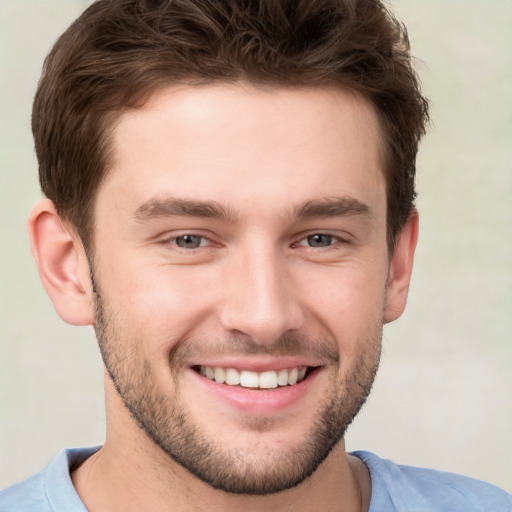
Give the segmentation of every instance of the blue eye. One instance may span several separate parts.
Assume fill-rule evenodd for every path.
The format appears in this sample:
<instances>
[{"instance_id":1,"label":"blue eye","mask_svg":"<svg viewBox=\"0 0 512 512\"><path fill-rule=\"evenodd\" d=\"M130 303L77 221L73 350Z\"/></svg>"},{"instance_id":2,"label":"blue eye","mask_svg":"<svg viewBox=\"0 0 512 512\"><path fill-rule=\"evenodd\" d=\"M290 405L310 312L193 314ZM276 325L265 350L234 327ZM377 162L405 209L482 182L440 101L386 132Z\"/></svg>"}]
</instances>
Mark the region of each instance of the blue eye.
<instances>
[{"instance_id":1,"label":"blue eye","mask_svg":"<svg viewBox=\"0 0 512 512\"><path fill-rule=\"evenodd\" d=\"M204 237L196 235L187 234L187 235L178 236L174 240L177 246L181 248L188 249L194 249L206 245L206 240Z\"/></svg>"},{"instance_id":2,"label":"blue eye","mask_svg":"<svg viewBox=\"0 0 512 512\"><path fill-rule=\"evenodd\" d=\"M332 245L332 244L336 242L337 238L331 235L318 233L318 234L311 235L306 238L307 245L311 247L319 248L328 247Z\"/></svg>"}]
</instances>

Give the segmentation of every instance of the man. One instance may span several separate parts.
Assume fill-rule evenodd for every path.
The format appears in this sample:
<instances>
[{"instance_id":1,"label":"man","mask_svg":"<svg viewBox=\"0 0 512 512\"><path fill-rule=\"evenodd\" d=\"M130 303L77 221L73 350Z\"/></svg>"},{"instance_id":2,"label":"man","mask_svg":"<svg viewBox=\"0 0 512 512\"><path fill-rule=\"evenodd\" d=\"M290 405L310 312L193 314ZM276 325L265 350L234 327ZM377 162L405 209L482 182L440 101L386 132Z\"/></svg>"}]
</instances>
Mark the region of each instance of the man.
<instances>
[{"instance_id":1,"label":"man","mask_svg":"<svg viewBox=\"0 0 512 512\"><path fill-rule=\"evenodd\" d=\"M419 221L414 205L415 156L428 114L411 66L405 32L379 2L339 0L312 1L102 0L93 4L59 39L47 60L34 104L33 127L45 199L34 207L29 222L32 247L41 278L59 315L71 325L94 325L105 366L107 433L103 448L62 451L45 471L0 494L1 511L260 510L426 511L511 510L512 498L493 486L454 475L394 465L367 452L345 453L344 432L367 398L378 366L383 324L399 317L405 308Z\"/></svg>"}]
</instances>

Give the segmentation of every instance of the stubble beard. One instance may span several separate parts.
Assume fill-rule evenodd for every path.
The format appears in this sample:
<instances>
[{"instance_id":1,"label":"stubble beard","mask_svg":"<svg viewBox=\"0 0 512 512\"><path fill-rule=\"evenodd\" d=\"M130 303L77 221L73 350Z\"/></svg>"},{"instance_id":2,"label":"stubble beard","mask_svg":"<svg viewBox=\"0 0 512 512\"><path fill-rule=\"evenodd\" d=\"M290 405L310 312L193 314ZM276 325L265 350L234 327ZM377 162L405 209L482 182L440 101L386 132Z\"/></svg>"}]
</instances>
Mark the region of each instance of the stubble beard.
<instances>
[{"instance_id":1,"label":"stubble beard","mask_svg":"<svg viewBox=\"0 0 512 512\"><path fill-rule=\"evenodd\" d=\"M371 336L361 343L359 358L340 383L333 371L330 378L330 394L320 401L315 421L304 435L301 443L273 454L259 452L257 447L234 448L217 443L215 439L210 439L193 420L181 404L158 389L149 361L143 359L135 347L143 345L143 339L126 346L126 335L120 325L114 325L115 316L108 309L95 283L95 330L104 363L116 390L132 417L144 433L173 460L209 486L228 493L250 495L265 495L280 492L298 485L315 472L340 440L368 397L379 365L382 331L382 324L376 326ZM332 359L334 352L340 366L340 358L335 343L315 342L290 334L277 340L271 354L289 354L294 347L308 347L309 353L327 355ZM174 377L176 392L179 388L180 361L194 348L207 345L208 341L188 340L176 345L169 357L170 370ZM256 420L246 427L262 433L271 426L267 420ZM246 340L246 354L261 353L267 349ZM234 345L240 353L240 339Z\"/></svg>"}]
</instances>

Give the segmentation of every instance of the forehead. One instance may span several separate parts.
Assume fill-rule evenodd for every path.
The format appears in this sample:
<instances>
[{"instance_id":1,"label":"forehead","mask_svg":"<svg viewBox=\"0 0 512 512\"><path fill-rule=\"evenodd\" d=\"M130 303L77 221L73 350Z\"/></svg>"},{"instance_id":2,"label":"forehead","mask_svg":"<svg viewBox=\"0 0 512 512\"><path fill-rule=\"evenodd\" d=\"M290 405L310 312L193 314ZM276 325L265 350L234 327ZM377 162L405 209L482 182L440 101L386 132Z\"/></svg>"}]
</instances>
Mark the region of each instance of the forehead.
<instances>
[{"instance_id":1,"label":"forehead","mask_svg":"<svg viewBox=\"0 0 512 512\"><path fill-rule=\"evenodd\" d=\"M363 202L375 202L385 191L381 150L382 144L377 115L369 102L354 93L336 88L258 88L245 84L169 87L153 95L143 108L123 114L114 129L112 167L98 195L118 202L117 207L135 209L157 195L167 195L190 199L214 200L234 208L246 206L277 208L287 202L295 204L329 196L349 195Z\"/></svg>"}]
</instances>

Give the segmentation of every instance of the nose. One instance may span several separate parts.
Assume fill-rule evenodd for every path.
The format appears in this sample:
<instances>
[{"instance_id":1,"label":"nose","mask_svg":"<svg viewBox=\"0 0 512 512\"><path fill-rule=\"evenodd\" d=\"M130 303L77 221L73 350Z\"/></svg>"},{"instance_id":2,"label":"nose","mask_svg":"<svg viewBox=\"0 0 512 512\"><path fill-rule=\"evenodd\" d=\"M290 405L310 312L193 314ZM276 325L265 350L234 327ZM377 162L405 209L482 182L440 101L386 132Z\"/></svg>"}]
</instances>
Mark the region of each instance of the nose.
<instances>
[{"instance_id":1,"label":"nose","mask_svg":"<svg viewBox=\"0 0 512 512\"><path fill-rule=\"evenodd\" d=\"M220 321L225 330L249 336L257 344L271 346L280 336L289 331L298 330L302 325L304 317L299 298L295 292L292 280L285 259L273 250L259 247L258 250L248 251L244 257L236 258L236 262L232 261L225 280L224 300L220 314Z\"/></svg>"}]
</instances>

